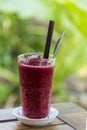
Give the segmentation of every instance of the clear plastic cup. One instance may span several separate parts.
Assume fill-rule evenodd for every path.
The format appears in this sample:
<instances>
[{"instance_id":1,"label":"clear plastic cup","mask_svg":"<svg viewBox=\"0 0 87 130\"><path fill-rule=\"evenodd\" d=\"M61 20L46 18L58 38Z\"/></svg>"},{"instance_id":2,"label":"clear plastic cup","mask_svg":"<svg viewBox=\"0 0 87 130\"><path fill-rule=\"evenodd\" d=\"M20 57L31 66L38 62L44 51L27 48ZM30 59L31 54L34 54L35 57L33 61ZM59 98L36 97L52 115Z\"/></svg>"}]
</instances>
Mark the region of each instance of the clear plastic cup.
<instances>
[{"instance_id":1,"label":"clear plastic cup","mask_svg":"<svg viewBox=\"0 0 87 130\"><path fill-rule=\"evenodd\" d=\"M52 90L53 73L54 69L55 60L52 55L49 56L49 60L43 59L42 61L41 57L44 55L41 53L38 54L34 53L26 53L18 56L18 61L19 75L20 87L21 91L22 105L23 114L27 117L30 118L38 119L47 117L49 113L50 107L50 101ZM37 56L39 56L38 59L34 59L35 54ZM29 57L33 57L31 61L30 61Z\"/></svg>"}]
</instances>

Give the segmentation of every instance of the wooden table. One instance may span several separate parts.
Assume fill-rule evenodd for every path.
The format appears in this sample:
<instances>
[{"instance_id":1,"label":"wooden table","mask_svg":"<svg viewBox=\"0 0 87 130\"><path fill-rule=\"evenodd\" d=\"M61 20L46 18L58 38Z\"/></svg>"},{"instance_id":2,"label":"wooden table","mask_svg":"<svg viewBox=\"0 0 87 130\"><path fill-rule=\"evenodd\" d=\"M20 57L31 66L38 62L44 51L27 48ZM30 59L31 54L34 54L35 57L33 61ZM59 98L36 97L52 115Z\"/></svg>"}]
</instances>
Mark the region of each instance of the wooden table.
<instances>
[{"instance_id":1,"label":"wooden table","mask_svg":"<svg viewBox=\"0 0 87 130\"><path fill-rule=\"evenodd\" d=\"M59 110L59 114L52 123L48 124L47 126L39 127L33 127L25 125L21 123L16 119L12 113L12 112L14 108L6 109L1 109L0 112L0 130L86 130L86 123L87 111L81 108L75 104L71 103L55 103L57 104L52 104L52 106Z\"/></svg>"}]
</instances>

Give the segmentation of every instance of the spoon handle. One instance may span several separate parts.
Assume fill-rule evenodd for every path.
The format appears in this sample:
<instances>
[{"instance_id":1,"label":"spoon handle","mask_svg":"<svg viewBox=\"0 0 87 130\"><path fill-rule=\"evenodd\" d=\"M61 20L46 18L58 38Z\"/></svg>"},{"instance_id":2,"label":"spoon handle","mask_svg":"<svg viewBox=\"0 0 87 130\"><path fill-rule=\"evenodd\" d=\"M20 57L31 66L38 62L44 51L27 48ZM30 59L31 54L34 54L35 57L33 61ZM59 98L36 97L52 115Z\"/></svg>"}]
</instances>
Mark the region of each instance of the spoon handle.
<instances>
[{"instance_id":1,"label":"spoon handle","mask_svg":"<svg viewBox=\"0 0 87 130\"><path fill-rule=\"evenodd\" d=\"M63 37L65 33L64 31L60 36L55 46L53 53L53 57L55 57L57 53L59 46Z\"/></svg>"}]
</instances>

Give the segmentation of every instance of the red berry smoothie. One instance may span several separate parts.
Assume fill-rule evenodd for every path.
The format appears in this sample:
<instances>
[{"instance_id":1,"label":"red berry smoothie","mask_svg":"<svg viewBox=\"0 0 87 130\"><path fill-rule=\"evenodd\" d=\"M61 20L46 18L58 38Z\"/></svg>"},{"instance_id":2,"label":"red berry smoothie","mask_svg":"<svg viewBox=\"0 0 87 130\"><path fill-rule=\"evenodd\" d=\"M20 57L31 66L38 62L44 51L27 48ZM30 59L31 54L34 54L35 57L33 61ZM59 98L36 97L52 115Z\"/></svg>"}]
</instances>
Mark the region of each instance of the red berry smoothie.
<instances>
[{"instance_id":1,"label":"red berry smoothie","mask_svg":"<svg viewBox=\"0 0 87 130\"><path fill-rule=\"evenodd\" d=\"M19 56L18 64L19 68L19 75L20 83L22 98L22 107L23 113L26 117L31 118L37 119L42 118L48 117L47 116L49 112L50 106L50 100L52 88L52 81L53 75L54 65L52 61L53 60L42 59L40 55L29 55L24 54ZM23 58L20 58L21 57Z\"/></svg>"}]
</instances>

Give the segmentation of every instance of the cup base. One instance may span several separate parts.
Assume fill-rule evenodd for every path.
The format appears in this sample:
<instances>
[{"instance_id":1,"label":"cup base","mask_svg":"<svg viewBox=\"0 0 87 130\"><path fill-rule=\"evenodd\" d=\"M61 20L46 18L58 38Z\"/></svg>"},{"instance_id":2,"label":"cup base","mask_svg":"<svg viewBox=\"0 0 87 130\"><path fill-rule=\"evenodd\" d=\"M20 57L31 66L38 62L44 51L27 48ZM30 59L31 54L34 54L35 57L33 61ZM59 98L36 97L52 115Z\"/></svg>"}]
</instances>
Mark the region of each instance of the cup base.
<instances>
[{"instance_id":1,"label":"cup base","mask_svg":"<svg viewBox=\"0 0 87 130\"><path fill-rule=\"evenodd\" d=\"M22 108L23 107L18 107L14 109L13 112L14 116L22 123L32 126L43 126L47 125L47 124L52 122L54 119L59 113L55 108L51 107L50 106L50 111L47 117L39 119L37 119L27 118L27 117L23 115Z\"/></svg>"}]
</instances>

